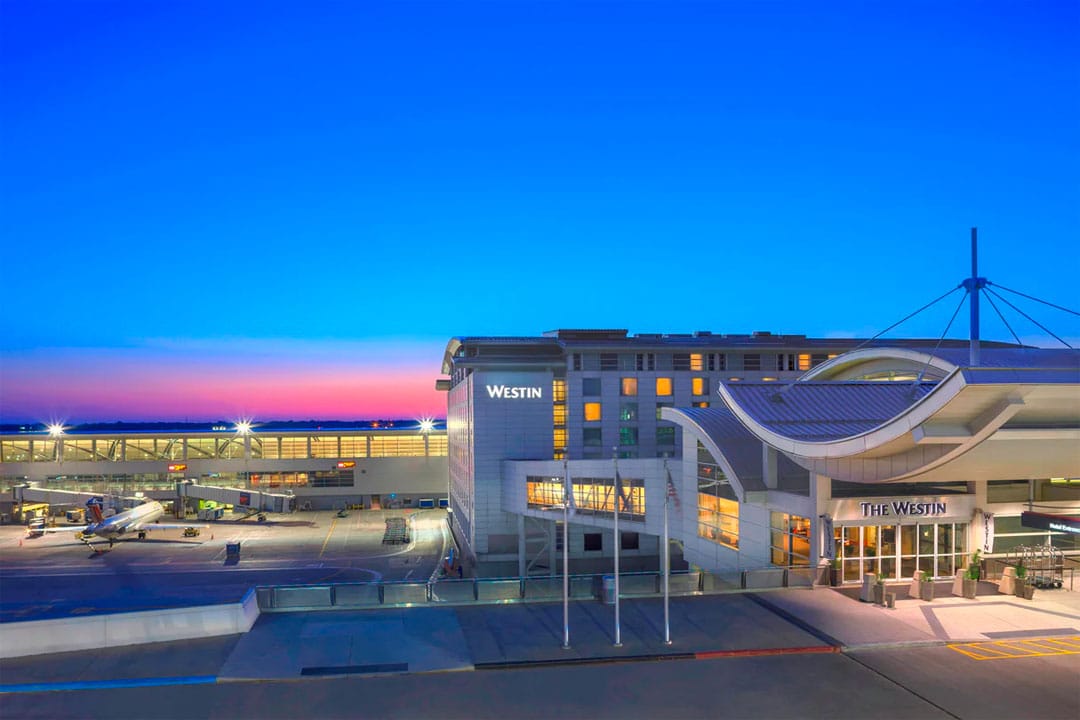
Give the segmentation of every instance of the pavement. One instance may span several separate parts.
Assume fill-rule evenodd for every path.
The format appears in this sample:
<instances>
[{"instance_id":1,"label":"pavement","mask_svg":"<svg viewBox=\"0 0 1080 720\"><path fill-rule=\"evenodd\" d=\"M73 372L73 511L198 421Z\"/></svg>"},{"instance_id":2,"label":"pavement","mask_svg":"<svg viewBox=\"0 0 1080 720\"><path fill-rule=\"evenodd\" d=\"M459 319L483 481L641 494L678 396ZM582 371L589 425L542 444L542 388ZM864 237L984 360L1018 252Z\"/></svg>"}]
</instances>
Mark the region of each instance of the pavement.
<instances>
[{"instance_id":1,"label":"pavement","mask_svg":"<svg viewBox=\"0 0 1080 720\"><path fill-rule=\"evenodd\" d=\"M1010 638L1080 635L1080 593L1063 589L1038 591L1032 601L999 594L985 594L973 599L947 596L928 601L901 597L892 608L863 603L834 589L819 587L670 598L670 644L665 644L663 599L623 598L619 605L619 645L615 641L615 607L594 600L569 603L570 648L564 649L563 603L528 603L262 614L248 634L0 660L0 693L71 689L207 683L334 676L469 671L511 667L753 655L855 652L865 649L938 645Z\"/></svg>"}]
</instances>

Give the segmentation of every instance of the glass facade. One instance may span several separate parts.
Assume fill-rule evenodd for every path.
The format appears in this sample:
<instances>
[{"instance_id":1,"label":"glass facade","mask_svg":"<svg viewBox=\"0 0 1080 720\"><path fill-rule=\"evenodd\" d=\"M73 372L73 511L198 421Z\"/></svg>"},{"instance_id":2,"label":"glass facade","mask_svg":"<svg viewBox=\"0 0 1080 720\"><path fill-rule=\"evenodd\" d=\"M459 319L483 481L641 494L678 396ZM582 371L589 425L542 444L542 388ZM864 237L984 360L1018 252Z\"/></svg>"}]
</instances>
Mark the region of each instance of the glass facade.
<instances>
[{"instance_id":1,"label":"glass facade","mask_svg":"<svg viewBox=\"0 0 1080 720\"><path fill-rule=\"evenodd\" d=\"M698 446L698 470L697 474L698 488L697 498L698 520L698 536L733 549L739 549L739 503L724 473L714 459L699 441Z\"/></svg>"},{"instance_id":2,"label":"glass facade","mask_svg":"<svg viewBox=\"0 0 1080 720\"><path fill-rule=\"evenodd\" d=\"M863 573L880 573L888 580L912 579L916 570L922 570L930 577L952 577L957 569L966 565L968 524L944 522L903 525L834 526L834 556L841 561L844 582L861 581Z\"/></svg>"},{"instance_id":3,"label":"glass facade","mask_svg":"<svg viewBox=\"0 0 1080 720\"><path fill-rule=\"evenodd\" d=\"M809 518L778 512L770 512L770 560L773 565L788 567L810 566L810 538L811 524Z\"/></svg>"},{"instance_id":4,"label":"glass facade","mask_svg":"<svg viewBox=\"0 0 1080 720\"><path fill-rule=\"evenodd\" d=\"M248 436L219 435L202 437L150 436L145 435L96 438L69 436L59 441L49 438L16 439L0 438L0 462L9 463L39 462L126 462L245 459L245 440L250 446L249 459L285 459L448 456L448 440L445 434L370 434L291 435L255 434Z\"/></svg>"},{"instance_id":5,"label":"glass facade","mask_svg":"<svg viewBox=\"0 0 1080 720\"><path fill-rule=\"evenodd\" d=\"M614 478L572 478L574 506L578 515L614 516ZM527 481L527 506L533 509L543 509L562 505L564 501L564 479L560 477L548 477L528 476ZM619 506L620 518L635 521L645 521L645 496L643 479L620 477L623 499Z\"/></svg>"}]
</instances>

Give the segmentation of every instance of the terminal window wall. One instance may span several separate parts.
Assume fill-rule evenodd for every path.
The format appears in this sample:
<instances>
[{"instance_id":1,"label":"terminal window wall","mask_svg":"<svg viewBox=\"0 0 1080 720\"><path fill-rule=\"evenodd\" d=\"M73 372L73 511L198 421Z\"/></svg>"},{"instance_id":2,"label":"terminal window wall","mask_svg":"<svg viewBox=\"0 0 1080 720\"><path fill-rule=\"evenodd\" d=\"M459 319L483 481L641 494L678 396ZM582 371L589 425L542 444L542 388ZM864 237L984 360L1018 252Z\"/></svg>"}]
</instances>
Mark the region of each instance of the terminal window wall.
<instances>
[{"instance_id":1,"label":"terminal window wall","mask_svg":"<svg viewBox=\"0 0 1080 720\"><path fill-rule=\"evenodd\" d=\"M811 525L809 519L794 515L778 512L770 512L770 530L771 560L772 564L785 567L797 567L810 566L810 535Z\"/></svg>"},{"instance_id":2,"label":"terminal window wall","mask_svg":"<svg viewBox=\"0 0 1080 720\"><path fill-rule=\"evenodd\" d=\"M284 487L288 488L306 486L310 485L309 478L309 473L303 472L273 472L269 473L254 473L250 476L252 488L275 488ZM349 485L352 484L350 479Z\"/></svg>"},{"instance_id":3,"label":"terminal window wall","mask_svg":"<svg viewBox=\"0 0 1080 720\"><path fill-rule=\"evenodd\" d=\"M736 549L739 545L739 508L738 501L724 473L704 446L698 442L698 536L719 544Z\"/></svg>"},{"instance_id":4,"label":"terminal window wall","mask_svg":"<svg viewBox=\"0 0 1080 720\"><path fill-rule=\"evenodd\" d=\"M280 459L303 459L309 457L308 441L308 437L293 437L285 436L281 438L281 444Z\"/></svg>"},{"instance_id":5,"label":"terminal window wall","mask_svg":"<svg viewBox=\"0 0 1080 720\"><path fill-rule=\"evenodd\" d=\"M57 443L53 440L32 440L32 461L39 462L53 461L57 460Z\"/></svg>"},{"instance_id":6,"label":"terminal window wall","mask_svg":"<svg viewBox=\"0 0 1080 720\"><path fill-rule=\"evenodd\" d=\"M208 458L214 458L216 455L216 438L189 438L187 441L187 459L192 460ZM128 441L129 453L130 451L130 441ZM127 460L132 459L129 454Z\"/></svg>"},{"instance_id":7,"label":"terminal window wall","mask_svg":"<svg viewBox=\"0 0 1080 720\"><path fill-rule=\"evenodd\" d=\"M916 570L922 570L930 577L952 577L956 569L966 565L968 523L926 523L922 524L900 525L836 526L834 530L835 557L841 560L844 582L861 581L863 573L879 573L889 580L910 579Z\"/></svg>"},{"instance_id":8,"label":"terminal window wall","mask_svg":"<svg viewBox=\"0 0 1080 720\"><path fill-rule=\"evenodd\" d=\"M317 436L311 438L310 452L312 458L337 458L342 456L339 446L339 436Z\"/></svg>"},{"instance_id":9,"label":"terminal window wall","mask_svg":"<svg viewBox=\"0 0 1080 720\"><path fill-rule=\"evenodd\" d=\"M375 436L371 437L371 457L423 457L425 453L424 436L419 435L413 436L399 436L383 437Z\"/></svg>"},{"instance_id":10,"label":"terminal window wall","mask_svg":"<svg viewBox=\"0 0 1080 720\"><path fill-rule=\"evenodd\" d=\"M614 517L614 478L572 478L574 505L578 514ZM561 505L564 500L564 479L560 477L550 477L528 476L527 481L527 504L530 509L543 509ZM644 479L620 478L622 488L623 500L619 506L619 516L634 521L644 521L645 517Z\"/></svg>"},{"instance_id":11,"label":"terminal window wall","mask_svg":"<svg viewBox=\"0 0 1080 720\"><path fill-rule=\"evenodd\" d=\"M367 444L367 436L357 436L340 436L340 457L353 458L360 458L367 457L368 451Z\"/></svg>"},{"instance_id":12,"label":"terminal window wall","mask_svg":"<svg viewBox=\"0 0 1080 720\"><path fill-rule=\"evenodd\" d=\"M217 448L217 456L222 459L244 459L244 442L243 437L239 437L231 438L219 438Z\"/></svg>"},{"instance_id":13,"label":"terminal window wall","mask_svg":"<svg viewBox=\"0 0 1080 720\"><path fill-rule=\"evenodd\" d=\"M65 462L107 461L114 458L109 454L113 444L118 444L118 441L112 440L88 439L65 439L63 443L63 457ZM179 449L182 453L182 443Z\"/></svg>"},{"instance_id":14,"label":"terminal window wall","mask_svg":"<svg viewBox=\"0 0 1080 720\"><path fill-rule=\"evenodd\" d=\"M444 457L448 456L448 437L445 435L427 435L428 445L428 456L433 457ZM564 430L563 441L563 445L565 445L565 432Z\"/></svg>"},{"instance_id":15,"label":"terminal window wall","mask_svg":"<svg viewBox=\"0 0 1080 720\"><path fill-rule=\"evenodd\" d=\"M0 443L0 461L7 463L16 462L29 462L31 457L31 441L27 440L5 440Z\"/></svg>"}]
</instances>

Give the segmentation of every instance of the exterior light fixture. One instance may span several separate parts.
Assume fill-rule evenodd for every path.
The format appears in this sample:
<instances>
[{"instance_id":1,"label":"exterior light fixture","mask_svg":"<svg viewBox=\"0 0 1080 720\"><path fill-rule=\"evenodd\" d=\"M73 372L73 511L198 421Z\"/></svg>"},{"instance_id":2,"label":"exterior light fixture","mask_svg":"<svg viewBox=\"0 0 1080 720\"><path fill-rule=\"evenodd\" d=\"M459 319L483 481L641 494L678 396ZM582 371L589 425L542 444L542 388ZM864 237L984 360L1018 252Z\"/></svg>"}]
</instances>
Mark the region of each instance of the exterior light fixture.
<instances>
[{"instance_id":1,"label":"exterior light fixture","mask_svg":"<svg viewBox=\"0 0 1080 720\"><path fill-rule=\"evenodd\" d=\"M48 434L53 437L58 437L63 435L65 430L64 426L60 423L52 423L47 426Z\"/></svg>"},{"instance_id":2,"label":"exterior light fixture","mask_svg":"<svg viewBox=\"0 0 1080 720\"><path fill-rule=\"evenodd\" d=\"M242 420L235 423L235 429L238 435L245 435L245 436L250 434L252 430L252 425L250 421L246 420Z\"/></svg>"},{"instance_id":3,"label":"exterior light fixture","mask_svg":"<svg viewBox=\"0 0 1080 720\"><path fill-rule=\"evenodd\" d=\"M427 434L431 432L434 428L434 419L426 417L419 420L419 426L421 434Z\"/></svg>"}]
</instances>

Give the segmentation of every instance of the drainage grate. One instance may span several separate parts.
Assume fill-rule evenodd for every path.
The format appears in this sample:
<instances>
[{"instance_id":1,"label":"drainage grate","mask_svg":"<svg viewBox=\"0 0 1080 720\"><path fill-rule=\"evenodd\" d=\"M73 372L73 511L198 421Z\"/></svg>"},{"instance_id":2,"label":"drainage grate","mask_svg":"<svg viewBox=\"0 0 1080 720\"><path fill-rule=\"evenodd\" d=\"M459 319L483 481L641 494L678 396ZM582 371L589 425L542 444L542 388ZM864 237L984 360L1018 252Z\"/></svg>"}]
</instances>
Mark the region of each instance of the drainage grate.
<instances>
[{"instance_id":1,"label":"drainage grate","mask_svg":"<svg viewBox=\"0 0 1080 720\"><path fill-rule=\"evenodd\" d=\"M313 676L359 674L397 673L408 672L409 663L386 663L380 664L337 666L319 666L302 668L301 676Z\"/></svg>"}]
</instances>

